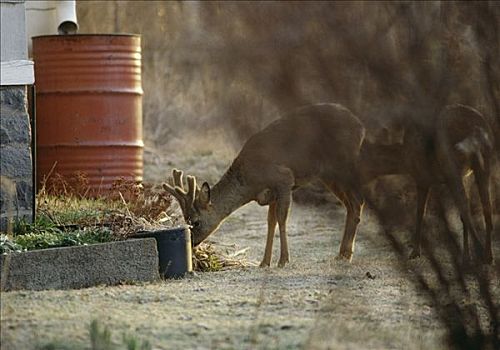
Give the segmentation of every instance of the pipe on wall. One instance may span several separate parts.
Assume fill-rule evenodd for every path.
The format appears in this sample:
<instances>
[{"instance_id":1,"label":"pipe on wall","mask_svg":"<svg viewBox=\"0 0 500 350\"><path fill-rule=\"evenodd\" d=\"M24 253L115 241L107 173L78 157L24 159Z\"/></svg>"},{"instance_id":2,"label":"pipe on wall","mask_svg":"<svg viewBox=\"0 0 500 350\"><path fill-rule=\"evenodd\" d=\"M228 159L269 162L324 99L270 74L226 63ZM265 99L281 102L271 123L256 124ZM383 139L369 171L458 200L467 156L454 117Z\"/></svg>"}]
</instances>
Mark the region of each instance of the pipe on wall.
<instances>
[{"instance_id":1,"label":"pipe on wall","mask_svg":"<svg viewBox=\"0 0 500 350\"><path fill-rule=\"evenodd\" d=\"M31 58L32 46L32 42L31 38L35 36L61 34L77 34L78 26L76 11L76 0L70 0L63 1L47 0L37 1L29 0L25 2L26 8L26 28L29 53Z\"/></svg>"}]
</instances>

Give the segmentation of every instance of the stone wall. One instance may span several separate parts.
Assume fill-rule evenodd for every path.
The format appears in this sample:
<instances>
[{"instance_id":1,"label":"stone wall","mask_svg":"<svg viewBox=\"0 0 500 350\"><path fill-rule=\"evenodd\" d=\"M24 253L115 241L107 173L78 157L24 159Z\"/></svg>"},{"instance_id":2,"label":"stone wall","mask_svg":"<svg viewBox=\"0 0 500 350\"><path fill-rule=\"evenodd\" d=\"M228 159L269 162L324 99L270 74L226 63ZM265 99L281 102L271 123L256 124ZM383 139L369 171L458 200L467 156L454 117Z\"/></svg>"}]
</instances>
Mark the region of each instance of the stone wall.
<instances>
[{"instance_id":1,"label":"stone wall","mask_svg":"<svg viewBox=\"0 0 500 350\"><path fill-rule=\"evenodd\" d=\"M33 195L32 178L31 137L30 119L27 110L26 86L1 86L0 91L0 204L0 231L5 232L11 229L11 224L17 219L24 218L31 222L33 206L32 199Z\"/></svg>"}]
</instances>

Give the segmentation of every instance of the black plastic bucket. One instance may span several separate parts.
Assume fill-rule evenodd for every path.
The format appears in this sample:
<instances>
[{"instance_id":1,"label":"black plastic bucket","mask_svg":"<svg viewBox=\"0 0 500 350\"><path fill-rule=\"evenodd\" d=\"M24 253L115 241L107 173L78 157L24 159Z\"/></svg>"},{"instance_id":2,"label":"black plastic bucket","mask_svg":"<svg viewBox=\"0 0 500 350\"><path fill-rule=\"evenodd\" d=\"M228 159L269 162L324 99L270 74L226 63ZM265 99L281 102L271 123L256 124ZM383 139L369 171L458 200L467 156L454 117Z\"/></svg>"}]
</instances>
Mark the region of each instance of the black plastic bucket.
<instances>
[{"instance_id":1,"label":"black plastic bucket","mask_svg":"<svg viewBox=\"0 0 500 350\"><path fill-rule=\"evenodd\" d=\"M132 236L132 238L147 238L152 237L156 239L159 258L159 268L160 276L167 278L181 278L188 272L192 272L192 253L191 234L188 227L179 227L177 228L153 231L141 231Z\"/></svg>"}]
</instances>

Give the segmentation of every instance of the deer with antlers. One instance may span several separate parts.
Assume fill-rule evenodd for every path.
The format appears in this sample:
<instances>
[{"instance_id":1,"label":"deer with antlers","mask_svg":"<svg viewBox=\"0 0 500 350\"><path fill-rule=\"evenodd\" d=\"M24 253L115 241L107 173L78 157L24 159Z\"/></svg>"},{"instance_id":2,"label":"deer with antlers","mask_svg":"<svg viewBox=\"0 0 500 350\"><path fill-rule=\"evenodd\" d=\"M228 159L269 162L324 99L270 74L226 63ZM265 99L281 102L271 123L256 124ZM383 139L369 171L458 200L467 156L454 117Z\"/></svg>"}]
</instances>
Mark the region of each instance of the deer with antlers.
<instances>
[{"instance_id":1,"label":"deer with antlers","mask_svg":"<svg viewBox=\"0 0 500 350\"><path fill-rule=\"evenodd\" d=\"M194 245L198 245L219 227L222 221L234 211L252 200L259 204L269 206L267 219L268 227L264 256L261 263L262 267L270 266L273 241L276 225L279 225L280 241L280 255L278 266L282 267L289 262L288 242L286 225L292 199L292 191L314 179L320 179L327 189L336 195L346 208L347 213L343 237L340 248L339 258L350 260L353 254L355 235L364 203L358 180L356 163L365 132L363 125L347 108L337 104L317 104L301 108L275 121L259 132L251 136L222 178L212 188L205 182L199 188L193 176L187 176L187 190L183 186L182 171L174 170L171 183L164 183L163 188L177 199L181 207L186 222L191 225Z\"/></svg>"}]
</instances>

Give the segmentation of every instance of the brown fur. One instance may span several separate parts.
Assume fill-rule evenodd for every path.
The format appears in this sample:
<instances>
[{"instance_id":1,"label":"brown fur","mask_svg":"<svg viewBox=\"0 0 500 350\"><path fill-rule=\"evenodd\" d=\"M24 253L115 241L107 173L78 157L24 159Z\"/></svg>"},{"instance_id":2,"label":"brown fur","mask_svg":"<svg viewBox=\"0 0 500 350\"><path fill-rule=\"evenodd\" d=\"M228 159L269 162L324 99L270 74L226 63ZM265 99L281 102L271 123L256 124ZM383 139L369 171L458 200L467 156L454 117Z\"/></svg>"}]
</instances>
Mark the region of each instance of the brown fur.
<instances>
[{"instance_id":1,"label":"brown fur","mask_svg":"<svg viewBox=\"0 0 500 350\"><path fill-rule=\"evenodd\" d=\"M473 173L480 195L486 227L486 237L484 255L484 261L492 263L491 231L493 227L492 222L490 184L490 172L494 143L493 132L484 117L473 108L458 104L445 107L430 127L408 129L402 144L383 145L366 142L362 146L359 164L363 178L362 182L366 182L378 176L392 174L409 174L415 182L417 189L417 204L416 225L414 237L414 248L409 257L416 257L420 255L422 239L422 222L430 188L441 183L446 185L460 213L464 229L464 260L469 260L468 234L472 233L474 240L480 242L471 219L469 200L463 184L463 178Z\"/></svg>"},{"instance_id":2,"label":"brown fur","mask_svg":"<svg viewBox=\"0 0 500 350\"><path fill-rule=\"evenodd\" d=\"M249 139L220 181L210 189L208 198L202 199L198 195L192 205L182 205L185 219L193 225L192 230L194 243L198 244L215 231L223 220L235 210L253 200L262 205L269 205L268 218L268 231L265 252L261 266L270 266L273 240L276 224L279 226L281 251L278 266L284 266L289 260L286 225L292 198L292 191L314 179L320 179L330 191L340 199L347 209L345 230L340 249L339 257L350 260L352 256L356 231L359 222L363 204L356 168L356 163L365 132L361 122L347 109L337 104L318 104L303 107L275 121ZM190 202L184 199L192 190L185 192L182 188L182 182L177 181L174 186L165 184L164 188L185 203ZM209 188L206 182L202 187Z\"/></svg>"}]
</instances>

